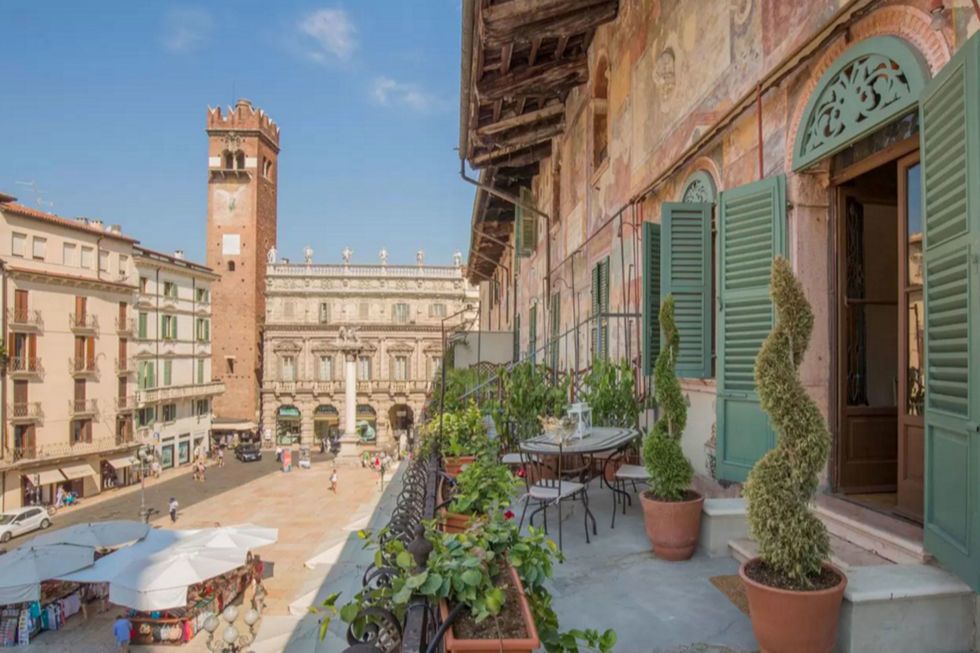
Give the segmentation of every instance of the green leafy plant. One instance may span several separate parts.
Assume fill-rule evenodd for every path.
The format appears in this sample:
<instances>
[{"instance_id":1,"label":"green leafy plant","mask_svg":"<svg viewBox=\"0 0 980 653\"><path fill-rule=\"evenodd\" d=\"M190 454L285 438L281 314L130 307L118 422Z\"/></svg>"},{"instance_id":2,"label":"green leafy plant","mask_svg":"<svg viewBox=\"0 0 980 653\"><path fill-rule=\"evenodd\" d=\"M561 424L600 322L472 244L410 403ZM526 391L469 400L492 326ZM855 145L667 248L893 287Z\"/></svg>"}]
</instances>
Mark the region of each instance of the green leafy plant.
<instances>
[{"instance_id":1,"label":"green leafy plant","mask_svg":"<svg viewBox=\"0 0 980 653\"><path fill-rule=\"evenodd\" d=\"M599 426L610 426L633 427L637 425L640 406L635 395L633 370L625 359L618 364L602 358L596 358L592 368L584 377L582 398L592 410L592 424Z\"/></svg>"},{"instance_id":2,"label":"green leafy plant","mask_svg":"<svg viewBox=\"0 0 980 653\"><path fill-rule=\"evenodd\" d=\"M503 413L504 420L512 426L511 440L508 444L513 445L540 434L539 416L560 416L564 413L568 403L568 378L558 384L553 383L543 367L535 366L529 360L516 365L503 375L504 396Z\"/></svg>"},{"instance_id":3,"label":"green leafy plant","mask_svg":"<svg viewBox=\"0 0 980 653\"><path fill-rule=\"evenodd\" d=\"M442 455L451 457L476 456L486 452L490 445L482 415L475 403L471 402L467 407L444 413L441 418L441 425L439 415L428 424L426 434L429 441Z\"/></svg>"},{"instance_id":4,"label":"green leafy plant","mask_svg":"<svg viewBox=\"0 0 980 653\"><path fill-rule=\"evenodd\" d=\"M679 347L679 335L674 318L674 299L670 295L662 301L659 318L663 334L663 346L657 358L654 371L655 395L661 410L660 417L644 438L643 447L643 459L649 475L650 493L658 499L668 501L681 501L694 476L693 468L683 452L680 442L687 420L687 406L676 373L676 364Z\"/></svg>"},{"instance_id":5,"label":"green leafy plant","mask_svg":"<svg viewBox=\"0 0 980 653\"><path fill-rule=\"evenodd\" d=\"M471 515L484 515L495 505L508 505L519 484L518 480L507 466L500 464L495 457L485 456L464 468L456 478L456 487L452 502L449 507L450 512Z\"/></svg>"},{"instance_id":6,"label":"green leafy plant","mask_svg":"<svg viewBox=\"0 0 980 653\"><path fill-rule=\"evenodd\" d=\"M762 345L755 363L755 378L761 406L778 434L777 445L759 460L750 473L745 488L750 529L759 546L759 556L768 569L788 588L807 589L822 570L822 563L829 554L829 540L825 525L809 510L809 504L817 488L819 472L828 461L830 438L826 424L816 404L808 395L800 380L798 370L809 343L813 325L813 314L800 285L787 261L778 256L773 262L770 292L777 316L774 327Z\"/></svg>"},{"instance_id":7,"label":"green leafy plant","mask_svg":"<svg viewBox=\"0 0 980 653\"><path fill-rule=\"evenodd\" d=\"M318 637L322 642L325 638L331 623L339 614L336 604L341 594L340 592L335 592L327 597L319 606L312 606L308 609L310 613L319 617Z\"/></svg>"}]
</instances>

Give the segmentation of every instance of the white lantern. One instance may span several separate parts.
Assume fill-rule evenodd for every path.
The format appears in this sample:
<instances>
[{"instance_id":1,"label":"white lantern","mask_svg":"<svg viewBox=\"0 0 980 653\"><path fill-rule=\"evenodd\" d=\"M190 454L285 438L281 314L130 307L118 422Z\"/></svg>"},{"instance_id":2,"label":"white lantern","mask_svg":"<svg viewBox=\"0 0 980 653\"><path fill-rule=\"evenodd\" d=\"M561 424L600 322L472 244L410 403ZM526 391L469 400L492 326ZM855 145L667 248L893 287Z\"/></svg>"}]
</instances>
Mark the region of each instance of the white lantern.
<instances>
[{"instance_id":1,"label":"white lantern","mask_svg":"<svg viewBox=\"0 0 980 653\"><path fill-rule=\"evenodd\" d=\"M259 612L253 608L247 611L244 617L245 624L249 626L254 626L258 621L260 617Z\"/></svg>"},{"instance_id":2,"label":"white lantern","mask_svg":"<svg viewBox=\"0 0 980 653\"><path fill-rule=\"evenodd\" d=\"M574 437L579 438L585 437L592 428L592 409L585 402L578 402L571 405L568 409L568 415L576 420L577 425Z\"/></svg>"},{"instance_id":3,"label":"white lantern","mask_svg":"<svg viewBox=\"0 0 980 653\"><path fill-rule=\"evenodd\" d=\"M234 644L237 639L238 639L239 635L237 628L233 625L229 625L225 630L223 634L223 638L226 643L230 644Z\"/></svg>"}]
</instances>

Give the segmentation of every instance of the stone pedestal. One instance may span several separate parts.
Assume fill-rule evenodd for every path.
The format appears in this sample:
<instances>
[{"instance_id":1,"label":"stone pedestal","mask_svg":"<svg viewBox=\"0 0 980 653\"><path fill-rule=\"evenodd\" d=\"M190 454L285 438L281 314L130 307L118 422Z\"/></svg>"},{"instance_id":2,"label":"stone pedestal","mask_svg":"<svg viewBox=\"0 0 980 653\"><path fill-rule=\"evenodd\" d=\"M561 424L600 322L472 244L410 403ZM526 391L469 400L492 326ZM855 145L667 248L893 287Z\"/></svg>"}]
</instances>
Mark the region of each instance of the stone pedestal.
<instances>
[{"instance_id":1,"label":"stone pedestal","mask_svg":"<svg viewBox=\"0 0 980 653\"><path fill-rule=\"evenodd\" d=\"M356 398L357 376L356 364L360 348L352 344L342 348L345 361L345 403L344 430L340 440L340 450L337 455L337 463L360 464L360 458L358 445L359 439L356 429L356 415L357 403Z\"/></svg>"}]
</instances>

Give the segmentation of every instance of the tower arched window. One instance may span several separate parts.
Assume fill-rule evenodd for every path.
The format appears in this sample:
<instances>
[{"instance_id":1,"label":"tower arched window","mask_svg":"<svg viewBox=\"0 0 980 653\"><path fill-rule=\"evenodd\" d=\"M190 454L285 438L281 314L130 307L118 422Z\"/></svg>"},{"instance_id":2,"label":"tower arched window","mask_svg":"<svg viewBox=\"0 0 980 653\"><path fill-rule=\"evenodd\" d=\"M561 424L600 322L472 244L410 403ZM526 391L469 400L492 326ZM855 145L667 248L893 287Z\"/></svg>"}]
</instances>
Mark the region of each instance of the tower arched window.
<instances>
[{"instance_id":1,"label":"tower arched window","mask_svg":"<svg viewBox=\"0 0 980 653\"><path fill-rule=\"evenodd\" d=\"M272 168L273 168L271 160L266 159L264 162L264 166L263 175L267 178L271 178L272 172Z\"/></svg>"},{"instance_id":2,"label":"tower arched window","mask_svg":"<svg viewBox=\"0 0 980 653\"><path fill-rule=\"evenodd\" d=\"M592 130L593 140L593 168L597 169L607 160L609 140L608 133L609 126L608 113L608 64L605 58L601 58L594 72L592 100L593 118Z\"/></svg>"},{"instance_id":3,"label":"tower arched window","mask_svg":"<svg viewBox=\"0 0 980 653\"><path fill-rule=\"evenodd\" d=\"M239 150L235 154L235 168L239 170L245 170L245 155L243 151Z\"/></svg>"},{"instance_id":4,"label":"tower arched window","mask_svg":"<svg viewBox=\"0 0 980 653\"><path fill-rule=\"evenodd\" d=\"M232 152L226 150L222 153L223 169L234 169L234 158Z\"/></svg>"},{"instance_id":5,"label":"tower arched window","mask_svg":"<svg viewBox=\"0 0 980 653\"><path fill-rule=\"evenodd\" d=\"M233 261L229 261L227 265L228 271L235 271L236 267L235 262Z\"/></svg>"}]
</instances>

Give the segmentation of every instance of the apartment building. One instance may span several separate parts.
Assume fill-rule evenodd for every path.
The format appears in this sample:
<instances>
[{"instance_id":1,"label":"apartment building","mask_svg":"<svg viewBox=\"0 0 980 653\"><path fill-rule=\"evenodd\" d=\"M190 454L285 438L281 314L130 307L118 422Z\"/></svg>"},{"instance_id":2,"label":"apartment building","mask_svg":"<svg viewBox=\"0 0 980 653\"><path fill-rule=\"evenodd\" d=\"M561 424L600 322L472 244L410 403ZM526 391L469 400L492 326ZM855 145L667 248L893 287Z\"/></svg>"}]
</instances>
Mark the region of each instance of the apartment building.
<instances>
[{"instance_id":1,"label":"apartment building","mask_svg":"<svg viewBox=\"0 0 980 653\"><path fill-rule=\"evenodd\" d=\"M49 503L59 484L85 497L99 492L104 488L129 481L128 463L137 444L124 397L131 395L131 379L117 368L118 356L126 351L128 317L135 290L134 241L115 226L106 226L97 220L66 219L19 204L10 196L0 195L0 253L6 270L2 292L3 317L7 363L2 385L5 414L0 449L0 505L4 510L37 501Z\"/></svg>"},{"instance_id":2,"label":"apartment building","mask_svg":"<svg viewBox=\"0 0 980 653\"><path fill-rule=\"evenodd\" d=\"M208 267L185 260L181 251L170 255L136 246L134 259L137 275L137 291L132 326L135 335L130 353L120 349L119 361L125 361L124 370L135 379L134 407L137 435L140 440L153 442L159 450L161 466L165 469L191 463L196 452L206 452L209 448L213 398L224 390L223 383L212 381L211 356L211 285L219 278Z\"/></svg>"}]
</instances>

